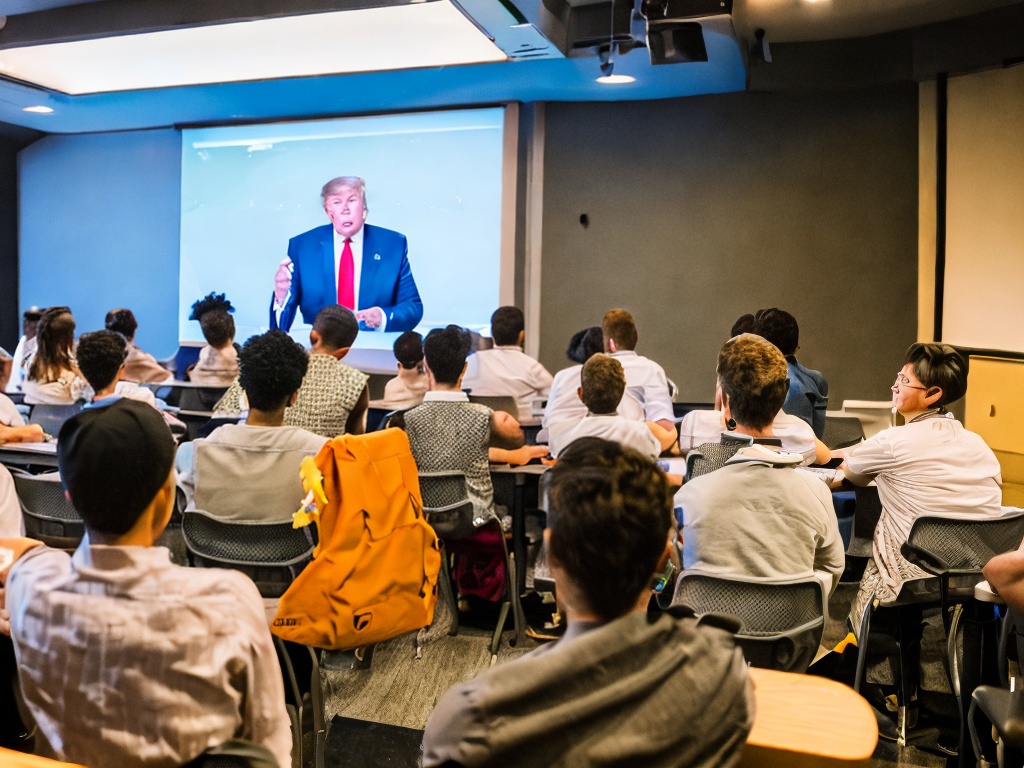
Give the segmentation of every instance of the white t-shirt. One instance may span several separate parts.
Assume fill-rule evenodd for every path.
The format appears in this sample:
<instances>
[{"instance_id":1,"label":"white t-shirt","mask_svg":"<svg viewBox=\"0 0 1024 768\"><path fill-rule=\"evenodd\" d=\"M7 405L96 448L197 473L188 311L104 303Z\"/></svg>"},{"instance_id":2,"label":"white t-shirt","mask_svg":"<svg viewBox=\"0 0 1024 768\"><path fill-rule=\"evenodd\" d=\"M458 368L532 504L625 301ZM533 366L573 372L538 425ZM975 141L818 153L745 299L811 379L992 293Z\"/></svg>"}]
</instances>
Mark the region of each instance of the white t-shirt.
<instances>
[{"instance_id":1,"label":"white t-shirt","mask_svg":"<svg viewBox=\"0 0 1024 768\"><path fill-rule=\"evenodd\" d=\"M588 413L585 418L575 424L568 422L562 422L555 425L549 430L549 446L553 457L557 458L559 454L573 442L582 437L592 436L618 443L624 447L631 448L653 459L657 458L661 452L661 445L650 429L645 421L624 418L620 414L600 415Z\"/></svg>"},{"instance_id":2,"label":"white t-shirt","mask_svg":"<svg viewBox=\"0 0 1024 768\"><path fill-rule=\"evenodd\" d=\"M527 355L517 345L507 345L477 352L467 359L467 369L462 381L463 388L470 390L472 395L489 396L512 396L517 400L520 421L533 419L533 401L547 395L554 379L543 365Z\"/></svg>"},{"instance_id":3,"label":"white t-shirt","mask_svg":"<svg viewBox=\"0 0 1024 768\"><path fill-rule=\"evenodd\" d=\"M587 416L588 410L577 393L581 385L582 364L578 364L562 370L555 374L542 421L543 428L538 437L538 443L550 439L552 425L566 422L575 425ZM635 398L624 395L617 409L618 414L628 419L641 421L645 420L643 408Z\"/></svg>"},{"instance_id":4,"label":"white t-shirt","mask_svg":"<svg viewBox=\"0 0 1024 768\"><path fill-rule=\"evenodd\" d=\"M680 449L684 454L704 443L721 443L721 434L726 429L723 412L712 410L694 410L687 413L680 423ZM813 429L802 419L779 411L772 424L773 436L781 439L783 451L803 454L805 465L814 463L816 456L816 444Z\"/></svg>"}]
</instances>

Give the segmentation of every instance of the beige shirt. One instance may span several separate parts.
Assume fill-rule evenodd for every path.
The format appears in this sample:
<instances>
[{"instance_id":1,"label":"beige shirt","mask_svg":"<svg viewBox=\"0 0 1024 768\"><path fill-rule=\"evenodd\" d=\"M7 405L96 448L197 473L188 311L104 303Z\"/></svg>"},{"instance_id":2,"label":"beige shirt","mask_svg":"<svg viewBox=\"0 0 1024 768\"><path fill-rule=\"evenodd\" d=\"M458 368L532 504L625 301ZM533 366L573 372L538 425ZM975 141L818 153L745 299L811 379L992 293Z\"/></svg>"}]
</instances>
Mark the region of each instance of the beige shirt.
<instances>
[{"instance_id":1,"label":"beige shirt","mask_svg":"<svg viewBox=\"0 0 1024 768\"><path fill-rule=\"evenodd\" d=\"M167 548L89 546L87 538L73 556L41 546L29 551L12 567L6 589L23 696L43 734L62 759L90 766L170 768L191 760L209 748L237 736L267 746L281 766L291 766L291 734L284 701L282 676L258 591L248 578L232 570L184 568L171 564Z\"/></svg>"},{"instance_id":2,"label":"beige shirt","mask_svg":"<svg viewBox=\"0 0 1024 768\"><path fill-rule=\"evenodd\" d=\"M406 409L416 406L422 401L427 390L428 382L426 373L417 368L408 369L399 368L398 375L385 383L384 399L371 402L371 407L393 410Z\"/></svg>"},{"instance_id":3,"label":"beige shirt","mask_svg":"<svg viewBox=\"0 0 1024 768\"><path fill-rule=\"evenodd\" d=\"M229 387L238 375L239 369L237 358L237 351L232 344L218 351L208 344L201 349L198 361L189 374L190 380L195 384L214 387Z\"/></svg>"},{"instance_id":4,"label":"beige shirt","mask_svg":"<svg viewBox=\"0 0 1024 768\"><path fill-rule=\"evenodd\" d=\"M162 382L172 379L172 374L158 363L154 356L141 350L132 343L129 343L125 366L124 379L129 382L150 383Z\"/></svg>"}]
</instances>

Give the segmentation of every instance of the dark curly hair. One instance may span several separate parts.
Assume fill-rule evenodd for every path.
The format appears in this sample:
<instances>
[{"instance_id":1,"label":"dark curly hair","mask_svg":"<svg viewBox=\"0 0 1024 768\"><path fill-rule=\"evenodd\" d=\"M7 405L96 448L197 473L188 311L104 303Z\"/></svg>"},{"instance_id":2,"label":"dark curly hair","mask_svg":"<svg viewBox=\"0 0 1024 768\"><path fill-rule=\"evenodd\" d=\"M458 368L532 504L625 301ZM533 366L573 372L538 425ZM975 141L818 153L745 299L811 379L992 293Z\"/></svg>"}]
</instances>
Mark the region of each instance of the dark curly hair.
<instances>
[{"instance_id":1,"label":"dark curly hair","mask_svg":"<svg viewBox=\"0 0 1024 768\"><path fill-rule=\"evenodd\" d=\"M251 337L244 344L238 357L239 369L239 384L245 392L251 407L263 411L273 411L287 404L292 395L299 389L308 367L308 356L306 350L283 331L271 330L263 334Z\"/></svg>"},{"instance_id":2,"label":"dark curly hair","mask_svg":"<svg viewBox=\"0 0 1024 768\"><path fill-rule=\"evenodd\" d=\"M914 343L907 351L904 364L912 364L917 377L926 388L938 387L943 393L935 405L941 408L960 399L966 394L969 367L968 360L950 345L935 343Z\"/></svg>"},{"instance_id":3,"label":"dark curly hair","mask_svg":"<svg viewBox=\"0 0 1024 768\"><path fill-rule=\"evenodd\" d=\"M127 356L127 339L120 333L109 330L101 330L84 334L80 338L76 356L80 371L94 391L98 393L114 381Z\"/></svg>"},{"instance_id":4,"label":"dark curly hair","mask_svg":"<svg viewBox=\"0 0 1024 768\"><path fill-rule=\"evenodd\" d=\"M210 345L217 349L222 349L233 341L235 333L234 322L229 313L234 312L234 308L229 300L225 299L225 294L216 294L211 292L204 298L195 302L192 306L192 311L189 319L199 321L204 337Z\"/></svg>"},{"instance_id":5,"label":"dark curly hair","mask_svg":"<svg viewBox=\"0 0 1024 768\"><path fill-rule=\"evenodd\" d=\"M353 346L359 331L358 322L353 313L348 309L340 305L335 304L326 306L318 312L314 320L312 328L319 334L322 345L331 351Z\"/></svg>"},{"instance_id":6,"label":"dark curly hair","mask_svg":"<svg viewBox=\"0 0 1024 768\"><path fill-rule=\"evenodd\" d=\"M603 351L603 334L600 326L593 326L577 332L571 339L566 352L568 358L572 361L580 364L584 363L592 356Z\"/></svg>"},{"instance_id":7,"label":"dark curly hair","mask_svg":"<svg viewBox=\"0 0 1024 768\"><path fill-rule=\"evenodd\" d=\"M124 336L126 340L131 341L134 337L138 327L138 323L133 313L130 309L122 308L111 310L105 317L105 326L106 330L115 332Z\"/></svg>"},{"instance_id":8,"label":"dark curly hair","mask_svg":"<svg viewBox=\"0 0 1024 768\"><path fill-rule=\"evenodd\" d=\"M435 328L428 333L423 344L426 362L437 383L454 387L462 374L471 345L470 333L462 327L451 324L443 329Z\"/></svg>"},{"instance_id":9,"label":"dark curly hair","mask_svg":"<svg viewBox=\"0 0 1024 768\"><path fill-rule=\"evenodd\" d=\"M596 437L584 437L575 441L560 454L558 461L548 475L548 519L550 555L565 572L590 611L607 622L628 612L651 581L665 548L672 515L672 497L665 474L650 460L635 451Z\"/></svg>"},{"instance_id":10,"label":"dark curly hair","mask_svg":"<svg viewBox=\"0 0 1024 768\"><path fill-rule=\"evenodd\" d=\"M772 423L785 401L789 388L788 368L785 359L778 347L760 336L748 333L731 338L720 350L717 369L723 395L728 397L728 403L732 416L739 425L755 429L763 429Z\"/></svg>"}]
</instances>

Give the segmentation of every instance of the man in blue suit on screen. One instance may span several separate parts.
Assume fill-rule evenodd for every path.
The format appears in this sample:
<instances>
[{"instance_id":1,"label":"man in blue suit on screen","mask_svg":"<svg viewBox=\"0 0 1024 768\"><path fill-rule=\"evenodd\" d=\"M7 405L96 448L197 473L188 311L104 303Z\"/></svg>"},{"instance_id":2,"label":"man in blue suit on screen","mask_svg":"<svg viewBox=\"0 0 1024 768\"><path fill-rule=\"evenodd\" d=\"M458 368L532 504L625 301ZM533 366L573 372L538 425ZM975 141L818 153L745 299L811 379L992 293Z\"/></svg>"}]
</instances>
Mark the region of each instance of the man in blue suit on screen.
<instances>
[{"instance_id":1,"label":"man in blue suit on screen","mask_svg":"<svg viewBox=\"0 0 1024 768\"><path fill-rule=\"evenodd\" d=\"M281 261L275 277L275 287L270 310L270 327L289 331L298 308L307 323L311 323L323 307L337 303L354 311L363 331L405 331L413 329L423 317L423 307L409 263L406 237L395 231L365 224L366 212L365 181L358 177L338 177L326 183L321 192L322 204L331 224L320 226L290 239L287 259Z\"/></svg>"}]
</instances>

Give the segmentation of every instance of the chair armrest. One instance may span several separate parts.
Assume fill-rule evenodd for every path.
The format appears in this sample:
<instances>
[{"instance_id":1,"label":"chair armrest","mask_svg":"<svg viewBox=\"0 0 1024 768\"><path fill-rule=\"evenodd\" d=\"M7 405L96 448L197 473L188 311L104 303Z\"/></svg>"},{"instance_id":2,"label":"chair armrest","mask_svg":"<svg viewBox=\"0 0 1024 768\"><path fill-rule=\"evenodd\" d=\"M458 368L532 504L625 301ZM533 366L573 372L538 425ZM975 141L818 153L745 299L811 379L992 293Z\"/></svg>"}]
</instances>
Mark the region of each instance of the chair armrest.
<instances>
[{"instance_id":1,"label":"chair armrest","mask_svg":"<svg viewBox=\"0 0 1024 768\"><path fill-rule=\"evenodd\" d=\"M1009 747L1024 747L1024 691L1013 692L994 686L983 685L976 688L972 695L974 701L996 729L1000 737Z\"/></svg>"},{"instance_id":2,"label":"chair armrest","mask_svg":"<svg viewBox=\"0 0 1024 768\"><path fill-rule=\"evenodd\" d=\"M922 549L913 545L908 542L904 542L901 546L901 553L906 560L935 575L939 575L951 571L950 565L937 555L927 550Z\"/></svg>"}]
</instances>

